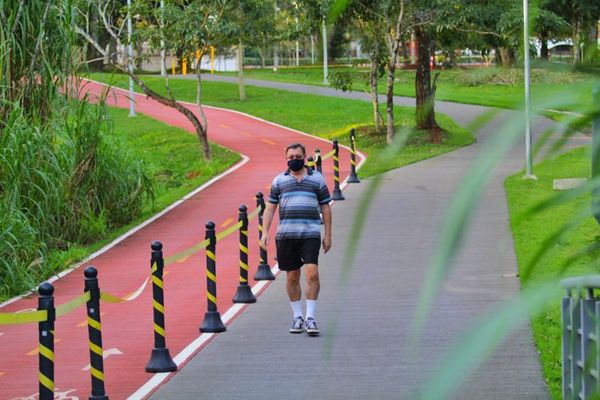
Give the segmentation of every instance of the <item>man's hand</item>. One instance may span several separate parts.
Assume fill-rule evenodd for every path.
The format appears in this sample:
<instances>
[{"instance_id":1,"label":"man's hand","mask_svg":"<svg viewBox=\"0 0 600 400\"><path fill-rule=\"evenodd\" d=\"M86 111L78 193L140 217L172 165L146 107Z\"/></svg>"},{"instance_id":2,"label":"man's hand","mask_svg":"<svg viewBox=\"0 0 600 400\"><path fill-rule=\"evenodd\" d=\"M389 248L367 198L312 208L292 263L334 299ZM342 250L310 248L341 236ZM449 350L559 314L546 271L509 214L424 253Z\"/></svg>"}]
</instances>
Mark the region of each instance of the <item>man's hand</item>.
<instances>
[{"instance_id":1,"label":"man's hand","mask_svg":"<svg viewBox=\"0 0 600 400\"><path fill-rule=\"evenodd\" d=\"M330 250L332 243L331 236L325 236L322 241L324 253L326 253Z\"/></svg>"},{"instance_id":2,"label":"man's hand","mask_svg":"<svg viewBox=\"0 0 600 400\"><path fill-rule=\"evenodd\" d=\"M263 234L260 239L259 241L259 245L262 249L267 250L268 235L264 234Z\"/></svg>"}]
</instances>

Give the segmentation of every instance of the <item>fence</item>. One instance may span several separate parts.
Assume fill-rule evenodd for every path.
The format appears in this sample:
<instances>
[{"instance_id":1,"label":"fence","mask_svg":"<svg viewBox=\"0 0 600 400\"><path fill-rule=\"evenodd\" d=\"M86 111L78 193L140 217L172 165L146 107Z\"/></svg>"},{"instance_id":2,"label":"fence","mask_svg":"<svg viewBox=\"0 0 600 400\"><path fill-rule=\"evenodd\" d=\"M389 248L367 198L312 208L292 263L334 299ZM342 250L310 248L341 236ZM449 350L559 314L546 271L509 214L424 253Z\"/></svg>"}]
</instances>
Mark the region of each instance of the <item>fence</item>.
<instances>
[{"instance_id":1,"label":"fence","mask_svg":"<svg viewBox=\"0 0 600 400\"><path fill-rule=\"evenodd\" d=\"M586 399L597 398L600 391L600 354L599 350L600 324L600 299L595 291L600 288L600 275L570 278L562 280L560 285L567 291L562 300L562 377L563 399Z\"/></svg>"}]
</instances>

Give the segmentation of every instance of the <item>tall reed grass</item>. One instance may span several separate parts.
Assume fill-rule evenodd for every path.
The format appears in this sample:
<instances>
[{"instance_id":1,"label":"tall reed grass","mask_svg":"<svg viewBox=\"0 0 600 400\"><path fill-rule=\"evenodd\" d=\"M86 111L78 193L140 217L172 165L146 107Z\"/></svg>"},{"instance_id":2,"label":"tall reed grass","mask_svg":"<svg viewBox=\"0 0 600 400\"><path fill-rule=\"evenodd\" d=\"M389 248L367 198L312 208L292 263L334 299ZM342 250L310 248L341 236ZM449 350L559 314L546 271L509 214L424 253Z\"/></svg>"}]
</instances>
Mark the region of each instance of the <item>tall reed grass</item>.
<instances>
[{"instance_id":1,"label":"tall reed grass","mask_svg":"<svg viewBox=\"0 0 600 400\"><path fill-rule=\"evenodd\" d=\"M71 0L40 2L0 0L0 227L0 299L30 289L53 272L64 268L55 250L67 250L73 245L85 245L103 238L109 230L127 223L140 214L145 199L152 197L151 184L145 174L140 161L133 158L124 144L115 139L104 104L90 105L85 100L70 99L68 93L76 79L74 73L77 69L77 37L73 29L74 8Z\"/></svg>"}]
</instances>

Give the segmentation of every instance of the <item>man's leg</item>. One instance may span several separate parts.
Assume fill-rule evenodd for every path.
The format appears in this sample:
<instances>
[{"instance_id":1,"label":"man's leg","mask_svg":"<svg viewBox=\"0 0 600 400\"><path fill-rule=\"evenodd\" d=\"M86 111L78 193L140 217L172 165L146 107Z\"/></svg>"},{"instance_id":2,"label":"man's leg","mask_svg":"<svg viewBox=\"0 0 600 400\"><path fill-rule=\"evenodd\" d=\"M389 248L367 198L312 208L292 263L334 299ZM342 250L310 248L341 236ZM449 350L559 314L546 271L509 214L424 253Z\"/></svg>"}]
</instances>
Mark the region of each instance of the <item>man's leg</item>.
<instances>
[{"instance_id":1,"label":"man's leg","mask_svg":"<svg viewBox=\"0 0 600 400\"><path fill-rule=\"evenodd\" d=\"M305 264L307 286L306 293L306 305L307 310L306 313L306 330L309 335L314 336L319 335L319 330L316 323L315 315L318 296L320 289L319 273L317 264Z\"/></svg>"},{"instance_id":2,"label":"man's leg","mask_svg":"<svg viewBox=\"0 0 600 400\"><path fill-rule=\"evenodd\" d=\"M290 329L290 333L298 334L304 331L304 321L302 313L301 293L300 278L300 269L296 270L290 271L287 272L287 280L286 287L291 306L294 314L292 327Z\"/></svg>"}]
</instances>

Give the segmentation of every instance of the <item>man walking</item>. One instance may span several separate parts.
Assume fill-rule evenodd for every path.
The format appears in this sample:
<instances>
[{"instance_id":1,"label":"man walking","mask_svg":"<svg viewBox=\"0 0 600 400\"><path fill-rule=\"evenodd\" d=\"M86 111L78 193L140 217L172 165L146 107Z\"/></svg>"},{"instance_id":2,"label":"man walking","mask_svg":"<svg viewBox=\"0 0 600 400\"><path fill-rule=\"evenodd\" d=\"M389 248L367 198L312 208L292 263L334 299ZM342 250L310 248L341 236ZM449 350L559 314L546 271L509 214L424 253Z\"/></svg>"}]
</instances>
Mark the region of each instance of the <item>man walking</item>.
<instances>
[{"instance_id":1,"label":"man walking","mask_svg":"<svg viewBox=\"0 0 600 400\"><path fill-rule=\"evenodd\" d=\"M331 247L331 221L330 194L323 177L320 173L305 167L306 153L305 147L298 142L287 146L285 153L288 167L287 171L278 175L272 182L271 191L263 219L264 230L260 240L260 247L267 249L268 232L276 209L279 204L279 226L276 236L277 258L279 269L287 272L287 292L294 315L290 333L301 333L304 329L311 337L319 334L315 314L320 285L318 270L318 258L321 245L321 221L320 212L322 213L324 232L322 242L324 253L328 252ZM303 265L307 284L306 289L306 321L302 313L300 276Z\"/></svg>"}]
</instances>

